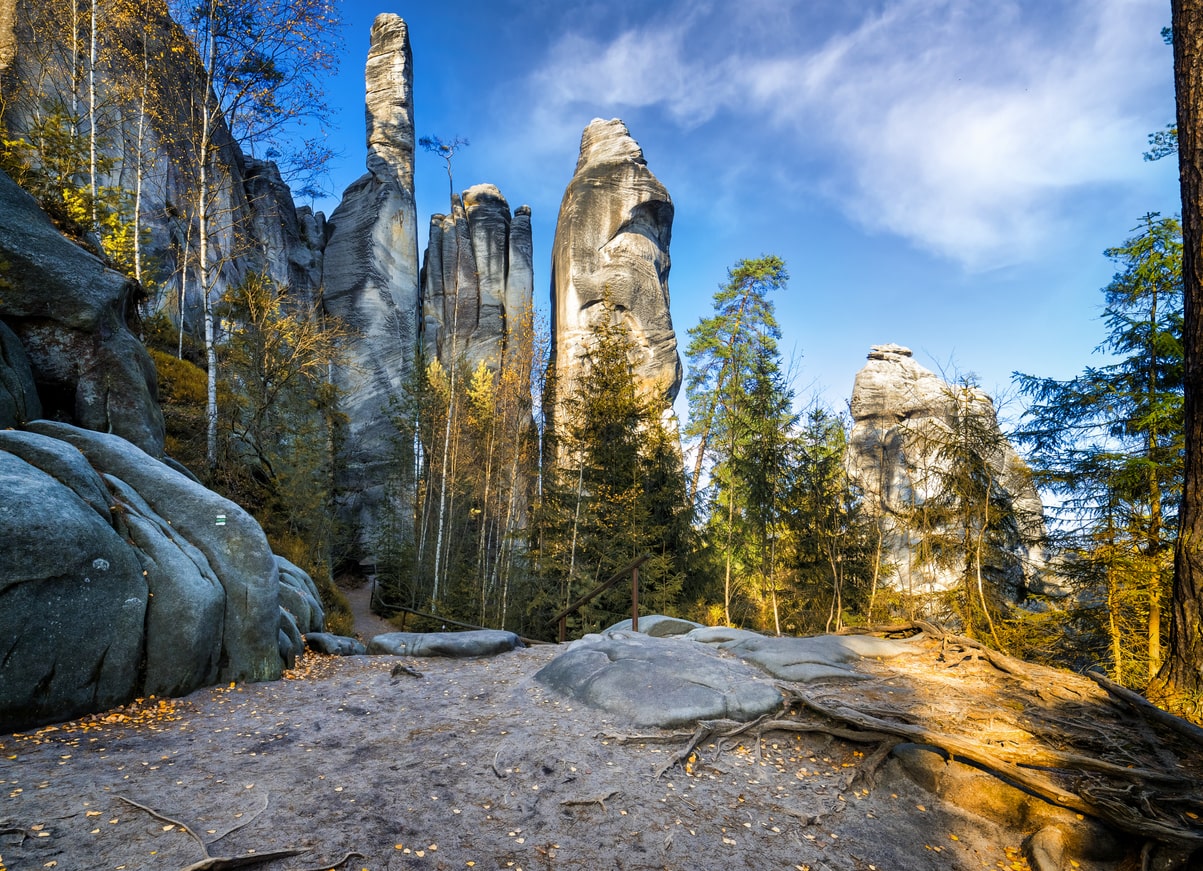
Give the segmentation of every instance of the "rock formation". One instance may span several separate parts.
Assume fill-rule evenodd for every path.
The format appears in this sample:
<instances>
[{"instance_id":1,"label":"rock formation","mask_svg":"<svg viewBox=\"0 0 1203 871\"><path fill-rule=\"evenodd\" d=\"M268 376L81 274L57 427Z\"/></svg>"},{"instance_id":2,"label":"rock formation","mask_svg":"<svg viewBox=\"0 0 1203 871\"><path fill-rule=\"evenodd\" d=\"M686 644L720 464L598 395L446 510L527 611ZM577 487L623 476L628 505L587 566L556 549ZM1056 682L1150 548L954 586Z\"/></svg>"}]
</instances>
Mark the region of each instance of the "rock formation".
<instances>
[{"instance_id":1,"label":"rock formation","mask_svg":"<svg viewBox=\"0 0 1203 871\"><path fill-rule=\"evenodd\" d=\"M190 52L171 50L181 37L164 4L151 3L138 7L146 25L107 21L98 33L100 62L97 67L99 184L131 192L140 187L145 283L155 293L149 308L164 311L194 334L200 335L203 306L197 278L197 193L194 181L198 147L193 109L202 78ZM266 272L296 296L310 300L321 284L321 221L306 208L297 209L275 163L245 157L224 124L218 123L209 155L209 237L213 278L210 294L213 301L251 272ZM19 4L0 0L0 71L5 72L5 127L13 137L27 137L52 106L72 104L72 83L66 48L52 44L56 38L67 38L52 4ZM156 63L156 82L144 95L147 102L145 114L128 85L141 79L141 53L132 49L143 36ZM10 35L16 50L6 55L3 46Z\"/></svg>"},{"instance_id":2,"label":"rock formation","mask_svg":"<svg viewBox=\"0 0 1203 871\"><path fill-rule=\"evenodd\" d=\"M484 184L471 187L453 201L452 215L433 214L422 272L424 328L423 343L427 359L438 359L448 368L453 357L465 360L472 369L482 360L496 369L507 352L520 354L529 348L533 290L532 242L529 206L519 206L511 215L508 203L496 186Z\"/></svg>"},{"instance_id":3,"label":"rock formation","mask_svg":"<svg viewBox=\"0 0 1203 871\"><path fill-rule=\"evenodd\" d=\"M0 573L0 732L105 709L143 695L180 695L218 681L274 679L302 651L301 633L321 630L324 618L314 583L296 567L273 556L260 527L245 511L118 437L55 422L36 421L25 431L0 431L0 533L6 550Z\"/></svg>"},{"instance_id":4,"label":"rock formation","mask_svg":"<svg viewBox=\"0 0 1203 871\"><path fill-rule=\"evenodd\" d=\"M261 528L243 510L162 461L163 421L155 395L154 369L144 348L125 326L132 283L59 234L32 199L0 173L0 259L5 265L0 303L0 427L24 427L0 432L0 730L22 728L124 703L137 696L182 694L216 681L273 679L302 649L302 633L321 629L324 619L316 587L304 572L273 556Z\"/></svg>"},{"instance_id":5,"label":"rock formation","mask_svg":"<svg viewBox=\"0 0 1203 871\"><path fill-rule=\"evenodd\" d=\"M634 371L642 389L670 406L680 386L682 371L670 314L668 282L673 205L667 191L648 168L641 150L620 119L592 121L583 132L577 168L562 200L554 241L552 269L552 343L550 364L558 397L571 395L590 329L608 306L627 329L635 350ZM547 409L554 422L555 408Z\"/></svg>"},{"instance_id":6,"label":"rock formation","mask_svg":"<svg viewBox=\"0 0 1203 871\"><path fill-rule=\"evenodd\" d=\"M145 349L125 325L136 292L133 283L61 235L31 197L0 172L0 259L7 267L0 281L0 316L20 341L21 352L0 337L5 356L16 353L27 359L38 394L30 397L27 384L24 411L14 410L11 426L42 415L76 423L84 427L118 434L155 456L163 453L164 423L157 401L155 369Z\"/></svg>"},{"instance_id":7,"label":"rock formation","mask_svg":"<svg viewBox=\"0 0 1203 871\"><path fill-rule=\"evenodd\" d=\"M923 506L946 492L953 432L959 422L975 435L998 489L997 502L1007 507L991 532L986 573L999 592L1010 601L1021 600L1028 591L1042 591L1046 584L1042 546L1045 531L1042 505L1027 466L1000 432L991 399L978 388L952 386L914 361L910 349L890 344L872 347L866 365L856 376L851 399L852 428L848 450L849 475L864 493L866 507L878 517L884 532L885 562L894 568L891 584L898 590L916 594L937 593L960 583L961 570L920 561L916 548L921 536L949 531L945 528L922 530Z\"/></svg>"},{"instance_id":8,"label":"rock formation","mask_svg":"<svg viewBox=\"0 0 1203 871\"><path fill-rule=\"evenodd\" d=\"M400 17L384 13L375 19L366 67L368 172L348 188L329 220L325 253L325 307L358 334L346 364L335 374L348 424L336 485L346 499L340 507L341 519L355 531L360 555L372 554L386 505L390 467L394 462L392 406L410 375L418 334L419 298L416 209L413 191L414 133L412 91L413 70L407 26Z\"/></svg>"}]
</instances>

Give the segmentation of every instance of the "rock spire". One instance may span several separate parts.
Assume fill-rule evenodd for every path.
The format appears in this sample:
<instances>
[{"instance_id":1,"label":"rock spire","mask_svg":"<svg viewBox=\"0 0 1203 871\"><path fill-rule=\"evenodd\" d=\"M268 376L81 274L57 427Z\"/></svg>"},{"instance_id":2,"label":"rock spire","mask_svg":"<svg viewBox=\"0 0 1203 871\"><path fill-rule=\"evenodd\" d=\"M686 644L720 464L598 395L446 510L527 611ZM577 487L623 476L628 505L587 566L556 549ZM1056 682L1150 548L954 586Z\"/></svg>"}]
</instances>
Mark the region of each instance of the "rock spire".
<instances>
[{"instance_id":1,"label":"rock spire","mask_svg":"<svg viewBox=\"0 0 1203 871\"><path fill-rule=\"evenodd\" d=\"M433 214L422 272L424 328L423 343L427 359L439 359L446 368L454 355L473 368L482 361L497 368L506 352L521 353L529 348L529 321L532 309L533 277L530 207L524 205L511 212L507 201L498 189L489 183L473 186L454 200L452 215Z\"/></svg>"},{"instance_id":2,"label":"rock spire","mask_svg":"<svg viewBox=\"0 0 1203 871\"><path fill-rule=\"evenodd\" d=\"M553 249L552 276L552 346L550 367L554 375L557 397L571 394L589 330L608 303L628 332L635 348L634 371L642 389L661 399L666 410L676 397L683 375L669 309L670 244L674 209L668 192L648 167L641 149L621 120L593 120L583 132L576 170L561 203ZM555 407L547 410L555 418Z\"/></svg>"},{"instance_id":3,"label":"rock spire","mask_svg":"<svg viewBox=\"0 0 1203 871\"><path fill-rule=\"evenodd\" d=\"M358 334L345 364L335 373L348 423L336 486L346 497L340 508L341 519L356 531L358 552L373 553L387 506L388 478L393 455L391 403L410 376L419 329L419 272L413 174L414 137L412 56L406 23L394 14L380 14L374 22L366 67L367 173L352 184L329 219L324 263L325 307Z\"/></svg>"}]
</instances>

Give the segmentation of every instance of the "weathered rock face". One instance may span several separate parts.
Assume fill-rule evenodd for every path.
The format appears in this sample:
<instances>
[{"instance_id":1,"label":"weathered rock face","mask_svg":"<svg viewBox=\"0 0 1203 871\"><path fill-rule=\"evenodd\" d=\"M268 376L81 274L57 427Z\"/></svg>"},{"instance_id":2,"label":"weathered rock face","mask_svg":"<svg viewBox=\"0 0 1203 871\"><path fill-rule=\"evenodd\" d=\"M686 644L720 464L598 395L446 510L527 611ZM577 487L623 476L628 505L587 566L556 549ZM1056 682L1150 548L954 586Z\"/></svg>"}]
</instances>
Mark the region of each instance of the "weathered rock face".
<instances>
[{"instance_id":1,"label":"weathered rock face","mask_svg":"<svg viewBox=\"0 0 1203 871\"><path fill-rule=\"evenodd\" d=\"M998 486L997 505L991 510L1002 513L990 536L985 573L1004 597L1017 602L1028 592L1046 589L1042 543L1045 532L1042 505L1028 467L1000 433L992 401L982 390L970 387L954 387L915 362L909 349L896 345L873 346L866 365L856 376L851 399L852 430L848 450L849 474L864 492L866 506L879 517L884 529L885 561L895 567L890 583L898 590L918 594L935 593L957 586L962 575L959 569L920 563L916 553L924 507L945 493L950 468L950 448L958 437L976 442ZM948 527L943 526L928 533L948 533Z\"/></svg>"},{"instance_id":2,"label":"weathered rock face","mask_svg":"<svg viewBox=\"0 0 1203 871\"><path fill-rule=\"evenodd\" d=\"M339 509L344 521L354 532L360 556L374 553L387 504L390 466L395 462L391 404L409 378L418 338L419 296L416 209L413 193L414 134L412 92L412 61L406 23L394 14L382 14L373 25L367 67L368 172L349 187L328 223L324 265L325 307L359 335L346 364L335 373L349 425L335 486L346 496Z\"/></svg>"},{"instance_id":3,"label":"weathered rock face","mask_svg":"<svg viewBox=\"0 0 1203 871\"><path fill-rule=\"evenodd\" d=\"M529 347L533 289L532 245L529 207L521 206L511 215L508 203L496 186L484 184L471 187L453 202L453 215L433 215L422 272L424 326L423 341L426 359L439 359L445 368L462 357L472 369L482 361L496 369L506 353L520 354Z\"/></svg>"},{"instance_id":4,"label":"weathered rock face","mask_svg":"<svg viewBox=\"0 0 1203 871\"><path fill-rule=\"evenodd\" d=\"M150 457L120 437L40 420L27 431L0 431L0 534L6 553L0 570L0 730L16 729L103 709L146 694L179 695L218 681L274 679L302 650L300 633L322 629L323 615L312 580L299 569L272 555L261 529L241 508Z\"/></svg>"},{"instance_id":5,"label":"weathered rock face","mask_svg":"<svg viewBox=\"0 0 1203 871\"><path fill-rule=\"evenodd\" d=\"M99 155L103 169L98 183L132 192L140 186L142 227L146 238L143 262L147 284L156 294L149 306L184 319L189 330L200 335L203 308L197 275L196 119L191 114L202 79L190 52L171 50L180 37L163 3L155 1L138 8L148 23L133 25L108 20L98 33L100 62L97 67ZM321 283L321 225L307 209L298 210L274 163L246 158L222 123L214 130L209 191L209 228L214 300L253 271L266 272L300 298L310 299ZM14 4L9 0L0 0L0 70L6 73L5 125L13 136L27 136L50 106L72 104L68 45L53 42L70 38L52 4ZM141 80L140 40L144 37L155 61L156 83L147 93L148 111L143 115L129 84ZM16 51L4 53L5 36L10 37Z\"/></svg>"},{"instance_id":6,"label":"weathered rock face","mask_svg":"<svg viewBox=\"0 0 1203 871\"><path fill-rule=\"evenodd\" d=\"M28 358L18 337L0 320L0 429L17 427L29 421L43 416L41 407Z\"/></svg>"},{"instance_id":7,"label":"weathered rock face","mask_svg":"<svg viewBox=\"0 0 1203 871\"><path fill-rule=\"evenodd\" d=\"M0 316L21 341L40 398L41 414L70 421L87 428L119 434L153 455L162 454L165 427L157 401L155 368L140 341L126 328L126 316L135 290L131 282L61 235L31 197L0 172L0 260L7 264L4 289L0 296ZM33 416L26 387L25 416Z\"/></svg>"},{"instance_id":8,"label":"weathered rock face","mask_svg":"<svg viewBox=\"0 0 1203 871\"><path fill-rule=\"evenodd\" d=\"M627 329L635 349L634 369L642 389L662 399L667 409L679 390L682 372L669 310L668 275L673 206L666 189L649 170L641 150L622 121L593 120L583 133L577 168L561 203L553 251L552 278L552 347L550 363L559 397L571 395L591 326L605 311L604 302L614 307L614 315Z\"/></svg>"}]
</instances>

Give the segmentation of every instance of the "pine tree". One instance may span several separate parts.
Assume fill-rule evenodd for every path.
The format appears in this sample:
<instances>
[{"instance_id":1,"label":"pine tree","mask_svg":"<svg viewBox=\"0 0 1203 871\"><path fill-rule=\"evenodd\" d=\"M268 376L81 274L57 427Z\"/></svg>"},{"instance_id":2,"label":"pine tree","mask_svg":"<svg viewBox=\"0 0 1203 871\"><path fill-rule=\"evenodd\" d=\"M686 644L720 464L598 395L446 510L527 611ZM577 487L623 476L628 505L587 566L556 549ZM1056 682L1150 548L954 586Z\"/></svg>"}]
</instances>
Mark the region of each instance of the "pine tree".
<instances>
[{"instance_id":1,"label":"pine tree","mask_svg":"<svg viewBox=\"0 0 1203 871\"><path fill-rule=\"evenodd\" d=\"M728 282L714 294L715 313L690 330L688 392L691 418L686 434L694 439L690 502L697 505L705 469L711 469L706 529L712 551L718 555L722 580L722 619L730 625L739 612L757 610L762 590L746 585L746 574L760 578L772 610L775 582L766 570L770 564L768 540L775 515L776 493L768 490L771 475L776 474L775 457L765 455L769 465L757 468L753 452L760 449L770 455L781 450L773 441L790 426L781 416L790 403L779 377L780 363L776 342L781 337L769 292L784 287L788 278L783 261L772 255L755 260L743 260L728 272ZM760 405L754 409L751 397Z\"/></svg>"}]
</instances>

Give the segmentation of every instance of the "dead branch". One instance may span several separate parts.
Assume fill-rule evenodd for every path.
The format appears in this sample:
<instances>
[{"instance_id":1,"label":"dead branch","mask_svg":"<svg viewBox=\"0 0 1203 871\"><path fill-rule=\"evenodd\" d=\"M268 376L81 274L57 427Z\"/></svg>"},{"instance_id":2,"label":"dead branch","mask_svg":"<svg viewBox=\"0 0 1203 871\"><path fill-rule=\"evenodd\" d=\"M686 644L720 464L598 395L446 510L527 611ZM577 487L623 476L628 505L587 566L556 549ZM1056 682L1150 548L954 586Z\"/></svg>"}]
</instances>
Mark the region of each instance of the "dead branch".
<instances>
[{"instance_id":1,"label":"dead branch","mask_svg":"<svg viewBox=\"0 0 1203 871\"><path fill-rule=\"evenodd\" d=\"M594 737L607 741L612 741L620 745L633 744L675 744L690 738L693 733L687 732L671 732L673 733L645 734L606 733L599 733Z\"/></svg>"},{"instance_id":2,"label":"dead branch","mask_svg":"<svg viewBox=\"0 0 1203 871\"><path fill-rule=\"evenodd\" d=\"M301 869L301 871L329 871L342 865L349 861L352 857L367 858L364 854L355 851L351 851L345 854L343 858L331 863L323 863L313 868L305 869Z\"/></svg>"},{"instance_id":3,"label":"dead branch","mask_svg":"<svg viewBox=\"0 0 1203 871\"><path fill-rule=\"evenodd\" d=\"M151 808L125 796L117 795L116 798L132 806L137 808L162 821L177 826L186 832L197 842L205 856L209 856L208 848L204 841L193 829L183 822L167 816Z\"/></svg>"},{"instance_id":4,"label":"dead branch","mask_svg":"<svg viewBox=\"0 0 1203 871\"><path fill-rule=\"evenodd\" d=\"M303 849L285 849L262 853L258 853L237 857L208 857L184 867L181 871L228 871L232 869L245 868L264 864L279 859L294 856L307 851Z\"/></svg>"},{"instance_id":5,"label":"dead branch","mask_svg":"<svg viewBox=\"0 0 1203 871\"><path fill-rule=\"evenodd\" d=\"M618 794L618 790L611 790L604 794L587 798L575 799L565 799L560 802L561 806L576 806L597 804L605 811L605 801Z\"/></svg>"}]
</instances>

